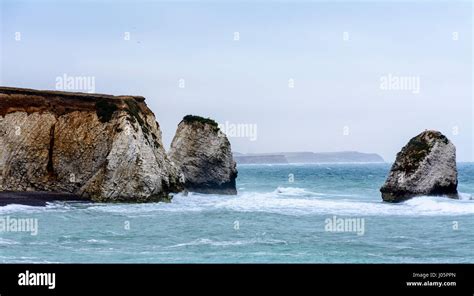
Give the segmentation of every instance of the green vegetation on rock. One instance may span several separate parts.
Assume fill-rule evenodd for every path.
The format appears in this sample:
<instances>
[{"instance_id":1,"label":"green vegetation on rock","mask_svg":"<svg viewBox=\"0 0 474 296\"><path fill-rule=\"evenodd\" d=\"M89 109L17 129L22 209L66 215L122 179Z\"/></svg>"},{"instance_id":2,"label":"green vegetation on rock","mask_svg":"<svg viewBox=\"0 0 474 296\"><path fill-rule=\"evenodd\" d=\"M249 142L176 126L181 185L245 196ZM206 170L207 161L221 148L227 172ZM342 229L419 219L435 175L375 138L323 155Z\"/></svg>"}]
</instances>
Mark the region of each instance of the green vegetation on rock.
<instances>
[{"instance_id":1,"label":"green vegetation on rock","mask_svg":"<svg viewBox=\"0 0 474 296\"><path fill-rule=\"evenodd\" d=\"M442 140L446 144L448 143L448 139L445 136L438 132L426 131L425 132L411 139L405 147L400 151L396 158L401 160L395 169L398 170L402 170L408 173L412 173L416 171L423 160L430 152L436 142L431 140L436 138Z\"/></svg>"},{"instance_id":2,"label":"green vegetation on rock","mask_svg":"<svg viewBox=\"0 0 474 296\"><path fill-rule=\"evenodd\" d=\"M215 129L213 130L217 132L219 129L218 123L212 119L194 115L187 115L183 118L183 122L190 124L195 123L209 124L210 125Z\"/></svg>"}]
</instances>

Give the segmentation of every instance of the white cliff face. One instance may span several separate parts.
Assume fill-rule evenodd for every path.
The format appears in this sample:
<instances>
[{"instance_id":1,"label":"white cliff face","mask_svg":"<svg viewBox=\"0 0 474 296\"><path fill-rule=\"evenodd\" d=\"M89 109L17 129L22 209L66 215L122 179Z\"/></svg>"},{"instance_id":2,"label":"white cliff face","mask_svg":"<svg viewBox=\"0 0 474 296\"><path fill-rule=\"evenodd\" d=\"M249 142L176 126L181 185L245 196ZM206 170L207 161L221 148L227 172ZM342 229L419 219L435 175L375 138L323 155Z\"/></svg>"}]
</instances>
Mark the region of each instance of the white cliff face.
<instances>
[{"instance_id":1,"label":"white cliff face","mask_svg":"<svg viewBox=\"0 0 474 296\"><path fill-rule=\"evenodd\" d=\"M34 113L29 115L25 112L16 112L0 117L0 190L30 191L35 190L35 183L46 183L49 177L48 170L48 160L50 141L50 130L55 121L55 116L50 113ZM34 165L29 167L29 163Z\"/></svg>"},{"instance_id":2,"label":"white cliff face","mask_svg":"<svg viewBox=\"0 0 474 296\"><path fill-rule=\"evenodd\" d=\"M450 197L456 197L457 191L457 181L456 150L454 145L443 135L437 131L426 131L412 139L398 154L387 179L381 190L383 200L391 202L402 201L417 195L446 195Z\"/></svg>"},{"instance_id":3,"label":"white cliff face","mask_svg":"<svg viewBox=\"0 0 474 296\"><path fill-rule=\"evenodd\" d=\"M168 193L181 191L182 187L177 168L172 165L166 154L161 141L161 132L152 112L147 108L142 97L116 97L112 96L39 91L4 88L0 88L0 144L2 148L0 154L0 191L43 191L71 193L97 201L112 202L116 201L139 202L164 200L168 198Z\"/></svg>"},{"instance_id":4,"label":"white cliff face","mask_svg":"<svg viewBox=\"0 0 474 296\"><path fill-rule=\"evenodd\" d=\"M138 123L131 123L127 118L127 114L118 114L118 118L115 129L119 128L122 132L114 134L109 153L106 159L106 164L103 168L103 171L92 178L80 189L80 192L105 199L127 199L126 196L132 196L138 201L146 201L155 197L160 198L162 194L170 191L175 192L180 190L179 176L177 168L171 164L163 148L161 140L161 133L156 136L157 140L155 142L150 136L148 139L139 127ZM154 120L148 120L151 127L150 133L154 130L159 132L159 128Z\"/></svg>"},{"instance_id":5,"label":"white cliff face","mask_svg":"<svg viewBox=\"0 0 474 296\"><path fill-rule=\"evenodd\" d=\"M230 144L225 134L220 131L216 123L211 120L199 117L187 116L179 125L168 155L176 166L182 171L185 182L185 189L189 191L203 193L230 194L237 194L235 180L237 176L236 164L233 158Z\"/></svg>"}]
</instances>

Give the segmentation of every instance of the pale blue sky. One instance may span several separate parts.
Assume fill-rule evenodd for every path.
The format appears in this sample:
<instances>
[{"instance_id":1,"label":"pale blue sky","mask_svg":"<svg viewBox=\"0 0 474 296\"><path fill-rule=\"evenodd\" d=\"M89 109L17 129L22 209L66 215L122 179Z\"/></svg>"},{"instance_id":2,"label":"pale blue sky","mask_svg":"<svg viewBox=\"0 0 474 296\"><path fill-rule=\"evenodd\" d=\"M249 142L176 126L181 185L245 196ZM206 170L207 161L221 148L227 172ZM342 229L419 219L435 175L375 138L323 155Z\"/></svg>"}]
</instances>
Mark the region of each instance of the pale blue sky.
<instances>
[{"instance_id":1,"label":"pale blue sky","mask_svg":"<svg viewBox=\"0 0 474 296\"><path fill-rule=\"evenodd\" d=\"M353 150L378 153L391 162L399 150L409 139L425 129L437 129L446 134L456 145L459 161L473 161L472 40L472 10L470 2L414 2L390 3L378 1L368 2L279 2L261 1L257 3L235 1L215 2L197 1L189 2L123 1L118 4L108 1L28 1L16 2L3 0L1 10L1 85L54 90L57 76L95 76L97 93L144 95L161 126L165 143L169 145L180 119L188 113L214 118L219 122L257 124L259 139L231 138L234 151L245 152L310 151L330 151ZM420 94L416 95L408 91L384 91L380 89L380 77L390 73L395 76L420 76ZM185 89L178 88L179 78L185 79ZM289 78L295 79L295 88L288 88ZM124 32L130 32L131 41L123 40ZM22 41L15 41L15 32L21 32ZM233 41L234 32L240 32L240 41ZM348 32L349 40L343 41L343 32ZM345 126L349 127L349 135L342 134ZM453 40L453 32L458 32L459 40ZM456 126L459 134L452 134Z\"/></svg>"}]
</instances>

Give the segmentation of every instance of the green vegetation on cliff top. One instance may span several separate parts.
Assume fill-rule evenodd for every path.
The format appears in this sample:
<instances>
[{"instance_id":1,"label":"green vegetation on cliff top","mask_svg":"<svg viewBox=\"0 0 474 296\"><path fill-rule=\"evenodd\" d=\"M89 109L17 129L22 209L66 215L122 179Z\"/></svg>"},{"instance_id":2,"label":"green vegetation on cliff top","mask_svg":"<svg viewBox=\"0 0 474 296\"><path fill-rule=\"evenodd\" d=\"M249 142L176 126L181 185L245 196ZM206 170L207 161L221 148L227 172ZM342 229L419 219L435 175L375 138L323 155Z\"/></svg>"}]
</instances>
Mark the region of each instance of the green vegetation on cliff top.
<instances>
[{"instance_id":1,"label":"green vegetation on cliff top","mask_svg":"<svg viewBox=\"0 0 474 296\"><path fill-rule=\"evenodd\" d=\"M205 118L200 116L192 115L186 115L183 119L184 122L189 124L197 122L205 124L208 124L216 128L218 128L218 123L215 121L209 118Z\"/></svg>"}]
</instances>

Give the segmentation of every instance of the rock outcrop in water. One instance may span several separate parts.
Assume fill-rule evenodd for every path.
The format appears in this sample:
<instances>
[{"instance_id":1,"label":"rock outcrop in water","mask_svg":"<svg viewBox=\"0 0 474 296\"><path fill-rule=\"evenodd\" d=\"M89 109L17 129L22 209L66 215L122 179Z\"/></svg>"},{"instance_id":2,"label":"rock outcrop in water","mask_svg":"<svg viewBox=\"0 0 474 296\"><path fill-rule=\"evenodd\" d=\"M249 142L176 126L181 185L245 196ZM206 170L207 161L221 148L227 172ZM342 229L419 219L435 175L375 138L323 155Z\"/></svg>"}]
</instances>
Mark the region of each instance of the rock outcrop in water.
<instances>
[{"instance_id":1,"label":"rock outcrop in water","mask_svg":"<svg viewBox=\"0 0 474 296\"><path fill-rule=\"evenodd\" d=\"M185 189L189 191L202 193L233 194L237 194L235 180L237 176L236 164L232 157L231 146L225 134L220 131L216 122L210 119L201 118L203 117L187 115L179 124L170 148L169 155L174 164L182 171L185 181Z\"/></svg>"},{"instance_id":2,"label":"rock outcrop in water","mask_svg":"<svg viewBox=\"0 0 474 296\"><path fill-rule=\"evenodd\" d=\"M161 131L152 111L148 108L143 97L135 96L118 96L48 91L0 87L0 191L30 191L70 193L96 201L111 202L120 201L135 202L158 201L168 198L168 193L182 190L178 169L172 165L167 156L161 141Z\"/></svg>"},{"instance_id":3,"label":"rock outcrop in water","mask_svg":"<svg viewBox=\"0 0 474 296\"><path fill-rule=\"evenodd\" d=\"M437 131L428 130L423 132L409 141L398 154L385 183L380 190L384 201L393 202L399 202L418 195L445 195L455 198L457 197L457 185L456 150L454 145L444 135Z\"/></svg>"}]
</instances>

